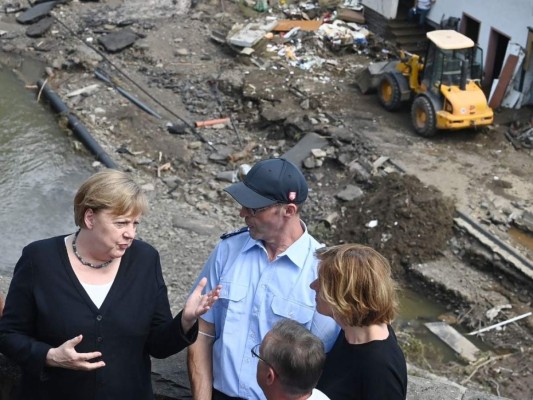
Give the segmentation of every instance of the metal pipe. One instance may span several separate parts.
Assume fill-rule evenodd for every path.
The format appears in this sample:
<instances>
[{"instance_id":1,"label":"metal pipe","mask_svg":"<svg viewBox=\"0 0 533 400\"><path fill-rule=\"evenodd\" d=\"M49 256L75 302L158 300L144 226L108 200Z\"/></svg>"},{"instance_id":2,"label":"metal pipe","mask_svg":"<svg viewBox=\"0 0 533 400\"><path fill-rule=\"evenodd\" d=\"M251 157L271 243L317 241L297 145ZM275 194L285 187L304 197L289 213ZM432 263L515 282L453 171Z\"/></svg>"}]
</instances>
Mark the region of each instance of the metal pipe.
<instances>
[{"instance_id":1,"label":"metal pipe","mask_svg":"<svg viewBox=\"0 0 533 400\"><path fill-rule=\"evenodd\" d=\"M40 89L55 111L62 114L66 114L69 125L75 135L85 146L90 152L94 154L99 161L103 163L107 168L118 169L117 165L94 139L89 132L76 116L70 113L68 108L54 91L44 84L44 81L40 80L37 83L38 88Z\"/></svg>"},{"instance_id":2,"label":"metal pipe","mask_svg":"<svg viewBox=\"0 0 533 400\"><path fill-rule=\"evenodd\" d=\"M159 119L163 118L159 114L146 105L123 89L117 85L113 83L109 77L103 72L97 68L94 72L96 77L104 82L119 92L123 96L129 100L140 108L144 111Z\"/></svg>"}]
</instances>

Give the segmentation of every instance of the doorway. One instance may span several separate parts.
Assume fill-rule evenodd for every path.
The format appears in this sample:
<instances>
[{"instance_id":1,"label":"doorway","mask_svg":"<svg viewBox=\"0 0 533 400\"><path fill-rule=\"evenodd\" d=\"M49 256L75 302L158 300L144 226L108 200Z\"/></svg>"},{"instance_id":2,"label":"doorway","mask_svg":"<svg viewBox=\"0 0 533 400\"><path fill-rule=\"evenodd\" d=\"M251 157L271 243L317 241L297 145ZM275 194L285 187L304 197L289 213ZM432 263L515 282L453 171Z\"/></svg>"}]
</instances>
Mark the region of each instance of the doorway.
<instances>
[{"instance_id":1,"label":"doorway","mask_svg":"<svg viewBox=\"0 0 533 400\"><path fill-rule=\"evenodd\" d=\"M490 91L490 88L494 79L498 78L502 69L507 48L510 38L502 33L493 28L491 28L487 53L486 60L485 77L483 81L483 88Z\"/></svg>"},{"instance_id":2,"label":"doorway","mask_svg":"<svg viewBox=\"0 0 533 400\"><path fill-rule=\"evenodd\" d=\"M481 25L480 21L475 19L468 15L463 13L460 26L460 32L471 39L477 44L479 39L479 34Z\"/></svg>"}]
</instances>

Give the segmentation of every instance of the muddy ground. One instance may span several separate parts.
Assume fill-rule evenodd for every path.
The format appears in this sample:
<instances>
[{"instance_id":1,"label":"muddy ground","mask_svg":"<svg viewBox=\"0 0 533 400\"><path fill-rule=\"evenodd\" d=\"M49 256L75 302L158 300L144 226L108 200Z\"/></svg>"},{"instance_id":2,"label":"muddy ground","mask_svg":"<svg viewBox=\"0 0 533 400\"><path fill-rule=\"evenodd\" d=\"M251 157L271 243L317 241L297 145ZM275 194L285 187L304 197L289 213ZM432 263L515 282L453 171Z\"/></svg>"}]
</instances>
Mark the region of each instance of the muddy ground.
<instances>
[{"instance_id":1,"label":"muddy ground","mask_svg":"<svg viewBox=\"0 0 533 400\"><path fill-rule=\"evenodd\" d=\"M321 151L304 159L303 167L312 191L302 214L312 233L328 244L356 241L373 245L391 260L397 279L406 287L425 292L448 306L449 313L441 317L451 324L461 324L468 332L531 311L532 284L519 273L506 273L498 267L505 263L459 229L454 222L456 209L468 214L499 239L518 249L531 262L531 236L521 230L511 238L508 229L516 227L519 214L532 210L533 176L532 150L513 145L505 135L511 122L528 123L533 109L497 110L495 125L488 129L447 133L425 140L411 131L408 108L393 114L383 111L374 95L362 95L354 84L357 73L372 61L389 57L386 42L370 36L368 43L338 48L310 32L300 32L290 40L275 35L271 41L260 41L251 55L240 54L240 49L221 42L236 23L267 21L267 17L287 18L278 10L259 14L247 5L224 0L199 2L112 0L96 2L66 2L52 10L53 24L40 38L27 37L28 26L16 23L18 3L2 1L5 13L0 16L0 48L3 62L19 72L31 91L36 79L27 75L23 56L42 60L46 66L47 85L55 90L120 167L135 174L150 194L152 210L145 220L139 235L160 249L173 307L177 312L201 266L221 233L241 226L237 207L223 191L241 165L284 154L310 133L321 135ZM532 398L533 368L531 360L532 317L482 335L490 350L471 366L463 362L429 364L424 355L425 350L412 340L408 326L401 327L403 346L411 362L463 384L511 398ZM127 29L135 34L135 44L119 51L109 53L98 41L107 34ZM149 115L93 74L97 66L111 76L114 83L162 117ZM196 129L193 122L229 117L232 123ZM491 320L485 312L508 303ZM96 88L80 95L72 95L73 91L97 84ZM323 15L325 8L307 10L308 16ZM283 42L297 46L291 51L283 51ZM85 151L73 138L73 147Z\"/></svg>"}]
</instances>

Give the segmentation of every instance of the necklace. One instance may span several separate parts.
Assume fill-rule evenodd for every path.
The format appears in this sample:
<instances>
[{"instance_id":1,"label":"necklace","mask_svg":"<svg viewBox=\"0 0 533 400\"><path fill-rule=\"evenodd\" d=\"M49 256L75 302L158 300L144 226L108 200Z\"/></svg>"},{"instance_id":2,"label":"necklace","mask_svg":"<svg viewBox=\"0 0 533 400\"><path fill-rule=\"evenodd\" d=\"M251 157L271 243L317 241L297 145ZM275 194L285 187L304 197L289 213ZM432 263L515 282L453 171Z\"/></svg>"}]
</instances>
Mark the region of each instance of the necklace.
<instances>
[{"instance_id":1,"label":"necklace","mask_svg":"<svg viewBox=\"0 0 533 400\"><path fill-rule=\"evenodd\" d=\"M80 232L80 230L78 230L75 234L72 244L73 251L76 256L81 263L86 266L96 269L100 269L109 266L113 260L114 259L111 259L99 265L96 265L91 263L84 260L78 252L77 250L76 241L78 236Z\"/></svg>"}]
</instances>

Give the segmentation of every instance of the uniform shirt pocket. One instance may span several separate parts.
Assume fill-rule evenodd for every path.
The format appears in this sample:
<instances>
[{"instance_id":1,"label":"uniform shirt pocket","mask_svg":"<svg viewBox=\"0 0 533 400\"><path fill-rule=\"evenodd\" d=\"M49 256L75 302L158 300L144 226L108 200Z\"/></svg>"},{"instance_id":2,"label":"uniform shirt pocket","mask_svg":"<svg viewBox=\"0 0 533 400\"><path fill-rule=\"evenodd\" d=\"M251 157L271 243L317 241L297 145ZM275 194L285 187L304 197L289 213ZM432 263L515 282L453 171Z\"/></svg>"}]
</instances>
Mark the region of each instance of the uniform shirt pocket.
<instances>
[{"instance_id":1,"label":"uniform shirt pocket","mask_svg":"<svg viewBox=\"0 0 533 400\"><path fill-rule=\"evenodd\" d=\"M248 286L236 283L221 281L222 288L218 302L226 316L222 320L227 329L234 324L239 322L242 318L247 316L248 310L246 299L248 291Z\"/></svg>"},{"instance_id":2,"label":"uniform shirt pocket","mask_svg":"<svg viewBox=\"0 0 533 400\"><path fill-rule=\"evenodd\" d=\"M308 325L312 319L314 314L314 307L309 305L304 304L295 302L289 299L284 298L277 296L273 298L271 307L272 311L275 315L283 318L295 320L301 324Z\"/></svg>"}]
</instances>

